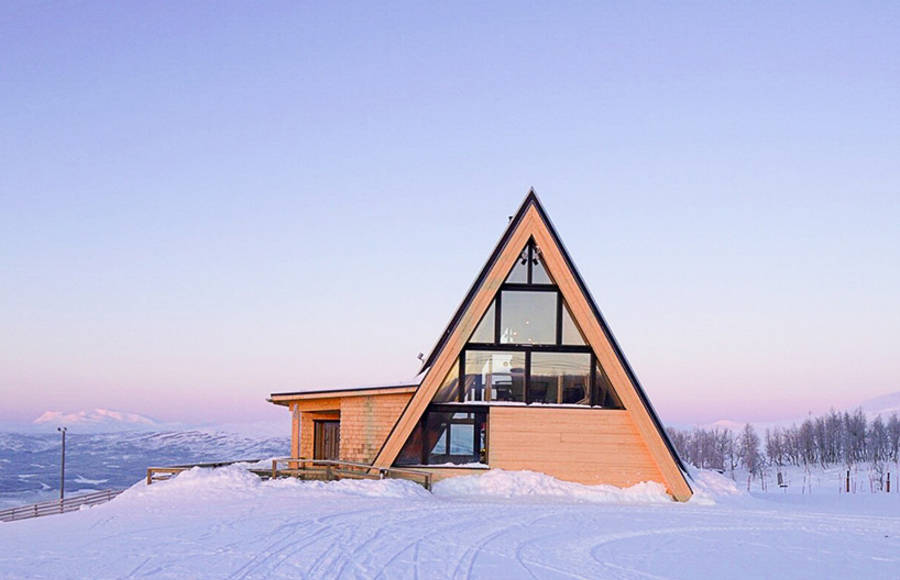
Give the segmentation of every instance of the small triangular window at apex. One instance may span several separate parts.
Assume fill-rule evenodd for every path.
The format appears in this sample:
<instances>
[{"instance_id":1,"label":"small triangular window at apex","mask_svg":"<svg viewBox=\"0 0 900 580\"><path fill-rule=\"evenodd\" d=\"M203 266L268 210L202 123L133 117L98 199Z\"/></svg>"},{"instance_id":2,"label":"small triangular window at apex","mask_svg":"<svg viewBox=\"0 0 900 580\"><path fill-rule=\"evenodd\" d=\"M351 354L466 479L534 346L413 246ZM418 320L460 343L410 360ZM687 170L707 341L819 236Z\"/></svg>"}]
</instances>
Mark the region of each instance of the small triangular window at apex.
<instances>
[{"instance_id":1,"label":"small triangular window at apex","mask_svg":"<svg viewBox=\"0 0 900 580\"><path fill-rule=\"evenodd\" d=\"M518 257L505 280L505 284L521 284L550 285L554 284L544 264L542 254L540 249L531 238Z\"/></svg>"}]
</instances>

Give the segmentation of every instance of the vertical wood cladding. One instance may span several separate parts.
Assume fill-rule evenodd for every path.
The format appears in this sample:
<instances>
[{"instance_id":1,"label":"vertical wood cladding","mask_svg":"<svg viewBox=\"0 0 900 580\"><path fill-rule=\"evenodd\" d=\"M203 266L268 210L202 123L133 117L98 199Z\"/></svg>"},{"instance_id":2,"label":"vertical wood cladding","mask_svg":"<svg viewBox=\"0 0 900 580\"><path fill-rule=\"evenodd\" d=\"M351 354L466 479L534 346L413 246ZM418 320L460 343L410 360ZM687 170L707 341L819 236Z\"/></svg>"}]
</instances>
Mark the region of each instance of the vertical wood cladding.
<instances>
[{"instance_id":1,"label":"vertical wood cladding","mask_svg":"<svg viewBox=\"0 0 900 580\"><path fill-rule=\"evenodd\" d=\"M341 398L341 459L348 461L371 463L375 457L411 397L411 393L401 393Z\"/></svg>"}]
</instances>

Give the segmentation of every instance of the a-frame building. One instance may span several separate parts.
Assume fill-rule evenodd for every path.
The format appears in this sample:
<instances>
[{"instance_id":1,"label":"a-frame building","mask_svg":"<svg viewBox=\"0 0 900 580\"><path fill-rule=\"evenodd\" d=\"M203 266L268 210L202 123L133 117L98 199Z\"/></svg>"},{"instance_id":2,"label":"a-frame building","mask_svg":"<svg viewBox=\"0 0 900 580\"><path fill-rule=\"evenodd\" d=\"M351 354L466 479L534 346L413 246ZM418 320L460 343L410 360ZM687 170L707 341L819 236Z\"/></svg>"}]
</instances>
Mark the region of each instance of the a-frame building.
<instances>
[{"instance_id":1,"label":"a-frame building","mask_svg":"<svg viewBox=\"0 0 900 580\"><path fill-rule=\"evenodd\" d=\"M489 468L540 471L565 480L591 484L609 484L625 487L644 481L661 481L676 500L686 501L692 494L684 469L659 420L536 196L531 190L422 367L424 376L419 384L352 390L272 394L270 401L290 407L294 413L293 457L325 457L324 446L332 445L331 455L346 460L364 461L378 467L402 466L429 470L437 477L474 474ZM338 432L329 437L325 429Z\"/></svg>"}]
</instances>

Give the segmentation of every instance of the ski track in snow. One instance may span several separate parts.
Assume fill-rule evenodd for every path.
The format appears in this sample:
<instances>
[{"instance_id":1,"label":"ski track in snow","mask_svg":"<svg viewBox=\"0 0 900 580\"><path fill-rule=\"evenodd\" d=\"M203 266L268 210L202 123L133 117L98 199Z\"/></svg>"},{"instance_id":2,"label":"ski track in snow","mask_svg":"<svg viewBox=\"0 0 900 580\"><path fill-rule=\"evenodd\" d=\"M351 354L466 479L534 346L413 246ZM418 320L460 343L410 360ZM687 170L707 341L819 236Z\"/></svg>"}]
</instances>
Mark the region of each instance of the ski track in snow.
<instances>
[{"instance_id":1,"label":"ski track in snow","mask_svg":"<svg viewBox=\"0 0 900 580\"><path fill-rule=\"evenodd\" d=\"M148 487L136 486L112 502L79 512L0 525L0 578L226 578L234 580L264 578L548 578L571 579L606 578L639 579L716 577L739 578L900 578L900 496L810 498L808 505L784 504L784 498L727 498L717 505L640 503L636 504L594 503L556 497L513 498L428 494L406 482L353 482L349 486L258 481L231 469L216 477L207 470ZM855 501L859 513L845 512Z\"/></svg>"}]
</instances>

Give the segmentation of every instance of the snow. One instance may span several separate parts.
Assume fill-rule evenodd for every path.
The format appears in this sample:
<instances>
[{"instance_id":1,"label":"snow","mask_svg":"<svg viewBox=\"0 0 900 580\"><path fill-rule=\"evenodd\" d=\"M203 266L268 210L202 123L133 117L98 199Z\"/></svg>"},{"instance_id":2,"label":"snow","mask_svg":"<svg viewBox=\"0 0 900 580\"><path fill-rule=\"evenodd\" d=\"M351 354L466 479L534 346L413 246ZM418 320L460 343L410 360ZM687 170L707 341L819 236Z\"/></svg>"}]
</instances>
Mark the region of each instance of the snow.
<instances>
[{"instance_id":1,"label":"snow","mask_svg":"<svg viewBox=\"0 0 900 580\"><path fill-rule=\"evenodd\" d=\"M677 503L661 497L658 486L643 484L622 491L560 482L539 473L497 471L438 482L434 495L406 480L329 482L262 481L235 465L215 470L196 468L149 487L139 482L110 503L73 513L0 525L0 578L134 577L177 578L520 578L687 578L710 577L747 578L897 578L900 567L900 494L799 494L797 488L769 494L748 493L726 477L713 472L694 472L693 486L706 500Z\"/></svg>"},{"instance_id":2,"label":"snow","mask_svg":"<svg viewBox=\"0 0 900 580\"><path fill-rule=\"evenodd\" d=\"M59 411L46 411L32 422L36 425L49 425L53 427L64 425L82 430L89 429L93 430L100 429L107 430L156 428L160 424L153 419L136 413L126 412L97 408L89 411L85 410L67 413Z\"/></svg>"},{"instance_id":3,"label":"snow","mask_svg":"<svg viewBox=\"0 0 900 580\"><path fill-rule=\"evenodd\" d=\"M860 406L869 419L873 419L877 416L881 415L883 420L887 420L891 414L895 413L900 414L900 391L898 391L863 401Z\"/></svg>"},{"instance_id":4,"label":"snow","mask_svg":"<svg viewBox=\"0 0 900 580\"><path fill-rule=\"evenodd\" d=\"M643 482L626 489L605 485L590 486L559 480L542 473L527 471L514 472L497 469L478 475L464 476L449 478L438 482L433 486L434 495L441 497L527 499L563 498L570 501L579 502L610 503L672 503L671 499L666 493L664 485L654 482Z\"/></svg>"}]
</instances>

